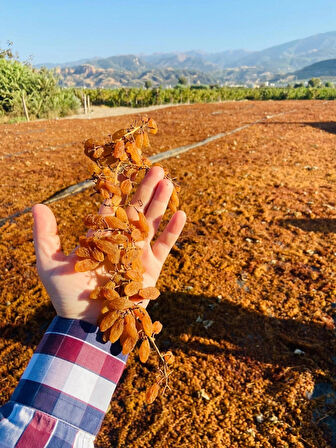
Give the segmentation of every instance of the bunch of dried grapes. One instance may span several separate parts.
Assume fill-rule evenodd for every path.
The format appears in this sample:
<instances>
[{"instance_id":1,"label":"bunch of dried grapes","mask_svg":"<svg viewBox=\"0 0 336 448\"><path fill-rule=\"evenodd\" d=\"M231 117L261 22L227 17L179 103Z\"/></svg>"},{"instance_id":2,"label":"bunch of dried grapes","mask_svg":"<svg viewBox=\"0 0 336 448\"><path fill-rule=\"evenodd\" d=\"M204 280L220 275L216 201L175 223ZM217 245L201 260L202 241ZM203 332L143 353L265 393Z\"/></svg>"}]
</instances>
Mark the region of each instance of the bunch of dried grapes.
<instances>
[{"instance_id":1,"label":"bunch of dried grapes","mask_svg":"<svg viewBox=\"0 0 336 448\"><path fill-rule=\"evenodd\" d=\"M152 404L161 389L165 390L168 386L169 366L175 361L172 352L161 354L155 342L155 336L162 330L162 325L158 320L153 323L143 304L142 300L156 300L160 293L156 287L143 287L142 249L138 245L148 237L149 228L145 215L133 206L131 220L126 211L130 204L134 186L140 183L146 173L150 169L151 163L142 153L142 149L149 146L149 134L156 134L158 129L154 119L143 118L139 125L132 125L127 129L120 129L110 136L108 142L100 142L90 139L85 142L84 153L94 162L92 178L95 184L94 188L102 197L105 205L111 209L111 215L91 214L85 217L85 224L90 229L89 236L81 236L76 253L79 258L75 266L76 272L92 271L103 265L106 275L106 283L102 286L96 287L90 294L91 300L103 299L99 324L105 341L115 342L120 340L123 355L129 354L140 341L139 358L144 364L148 359L152 345L159 358L161 366L155 382L146 392L146 401ZM177 192L178 188L175 184L168 208L175 213L179 204ZM168 177L167 171L164 176Z\"/></svg>"}]
</instances>

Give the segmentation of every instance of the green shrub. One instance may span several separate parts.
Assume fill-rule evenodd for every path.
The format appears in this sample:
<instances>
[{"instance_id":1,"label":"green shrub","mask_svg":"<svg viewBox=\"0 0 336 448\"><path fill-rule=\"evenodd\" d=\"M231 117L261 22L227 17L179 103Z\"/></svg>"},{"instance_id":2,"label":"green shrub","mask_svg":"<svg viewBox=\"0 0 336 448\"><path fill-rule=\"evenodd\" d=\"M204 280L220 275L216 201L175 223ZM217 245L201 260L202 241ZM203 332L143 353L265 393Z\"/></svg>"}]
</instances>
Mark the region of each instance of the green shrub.
<instances>
[{"instance_id":1,"label":"green shrub","mask_svg":"<svg viewBox=\"0 0 336 448\"><path fill-rule=\"evenodd\" d=\"M16 60L3 57L0 60L0 115L14 117L23 116L22 97L24 96L27 107L30 117L35 118L44 118L60 116L64 116L77 110L80 105L80 101L72 89L62 89L58 84L58 80L52 72L44 68L38 70L27 64L22 63Z\"/></svg>"}]
</instances>

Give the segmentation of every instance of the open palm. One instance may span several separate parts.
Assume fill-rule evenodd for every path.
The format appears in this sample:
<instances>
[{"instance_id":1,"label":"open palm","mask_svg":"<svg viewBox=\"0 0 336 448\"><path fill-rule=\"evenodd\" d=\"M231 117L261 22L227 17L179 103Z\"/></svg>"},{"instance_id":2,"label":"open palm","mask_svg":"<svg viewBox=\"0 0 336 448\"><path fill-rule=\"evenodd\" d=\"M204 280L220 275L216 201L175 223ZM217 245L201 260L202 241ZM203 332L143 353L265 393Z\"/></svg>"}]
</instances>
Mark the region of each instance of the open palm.
<instances>
[{"instance_id":1,"label":"open palm","mask_svg":"<svg viewBox=\"0 0 336 448\"><path fill-rule=\"evenodd\" d=\"M38 273L51 299L57 314L62 317L80 319L96 324L100 312L101 302L89 299L90 292L97 286L106 282L106 277L102 269L85 272L75 272L74 266L78 259L73 251L69 256L65 256L61 250L60 240L57 234L57 222L52 212L46 205L38 204L33 207L34 225L34 240L37 262ZM143 245L142 263L145 269L143 287L155 286L163 265L172 247L183 229L186 219L185 213L181 211L175 213L163 231L152 245L150 244L158 228L167 207L173 188L172 182L164 178L164 170L159 167L153 167L148 173L138 188L132 201L138 210L144 212L150 228L148 237ZM102 206L100 210L100 214L108 214L112 211L107 207ZM133 211L131 206L127 212L131 216Z\"/></svg>"}]
</instances>

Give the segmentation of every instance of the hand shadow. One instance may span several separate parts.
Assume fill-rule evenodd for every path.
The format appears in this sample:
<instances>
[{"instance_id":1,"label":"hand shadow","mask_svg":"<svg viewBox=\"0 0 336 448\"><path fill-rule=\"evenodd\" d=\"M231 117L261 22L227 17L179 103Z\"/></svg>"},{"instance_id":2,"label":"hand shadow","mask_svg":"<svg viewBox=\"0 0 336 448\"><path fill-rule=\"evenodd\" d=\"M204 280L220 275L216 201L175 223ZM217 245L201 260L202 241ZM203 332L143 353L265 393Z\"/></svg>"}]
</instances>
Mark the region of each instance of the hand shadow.
<instances>
[{"instance_id":1,"label":"hand shadow","mask_svg":"<svg viewBox=\"0 0 336 448\"><path fill-rule=\"evenodd\" d=\"M320 373L321 371L336 376L335 359L336 336L335 331L315 322L302 322L292 319L282 319L261 314L224 299L219 302L216 297L167 292L163 294L159 301L151 306L149 311L154 319L159 319L167 329L158 339L158 345L164 349L180 350L192 357L199 353L224 355L228 360L230 355L242 359L259 361L265 364L265 375L270 375L271 383L268 391L272 396L286 388L286 377L284 373L290 368L300 372L311 371L315 378L315 386L311 399L321 397L327 389L329 396L329 403L321 402L314 412L314 421L326 425L334 440L332 447L336 445L336 431L335 418L336 392ZM334 411L329 420L320 417L333 407ZM308 420L302 422L302 434L304 434L304 426L311 429L312 421ZM188 343L180 336L186 332L189 337ZM272 364L272 368L268 369L266 364ZM209 321L213 321L212 325L207 328ZM284 374L283 379L278 380Z\"/></svg>"}]
</instances>

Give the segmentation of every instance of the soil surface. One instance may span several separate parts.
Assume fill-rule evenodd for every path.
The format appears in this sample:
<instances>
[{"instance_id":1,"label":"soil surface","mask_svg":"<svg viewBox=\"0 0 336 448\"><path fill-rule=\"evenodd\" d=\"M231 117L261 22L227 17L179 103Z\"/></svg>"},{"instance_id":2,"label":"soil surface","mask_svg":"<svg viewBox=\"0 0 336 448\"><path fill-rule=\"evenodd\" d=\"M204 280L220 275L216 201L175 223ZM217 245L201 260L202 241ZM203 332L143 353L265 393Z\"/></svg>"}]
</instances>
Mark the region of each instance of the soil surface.
<instances>
[{"instance_id":1,"label":"soil surface","mask_svg":"<svg viewBox=\"0 0 336 448\"><path fill-rule=\"evenodd\" d=\"M334 267L336 259L336 163L335 158L336 102L275 102L269 101L214 104L171 107L151 112L159 126L159 133L152 138L151 154L194 142L263 118L263 122L164 162L181 186L181 207L188 215L187 226L164 266L158 285L162 292L160 299L149 307L150 315L164 324L164 330L157 339L159 346L174 353L176 362L169 392L149 406L144 403L144 392L155 371L156 358L141 366L136 352L131 355L97 439L97 447L209 447L325 448L331 446L330 423L335 416L336 400L335 330L336 282ZM87 174L81 143L88 137L104 137L135 119L137 115L85 120L59 120L0 126L2 187L0 194L0 218L47 198L60 189L85 179ZM31 214L26 214L0 227L0 305L2 338L0 344L1 402L8 400L54 312L36 272ZM64 249L69 253L85 230L81 217L98 207L98 199L86 191L53 204ZM327 403L321 393L321 383L329 393ZM265 117L282 112L271 120Z\"/></svg>"}]
</instances>

